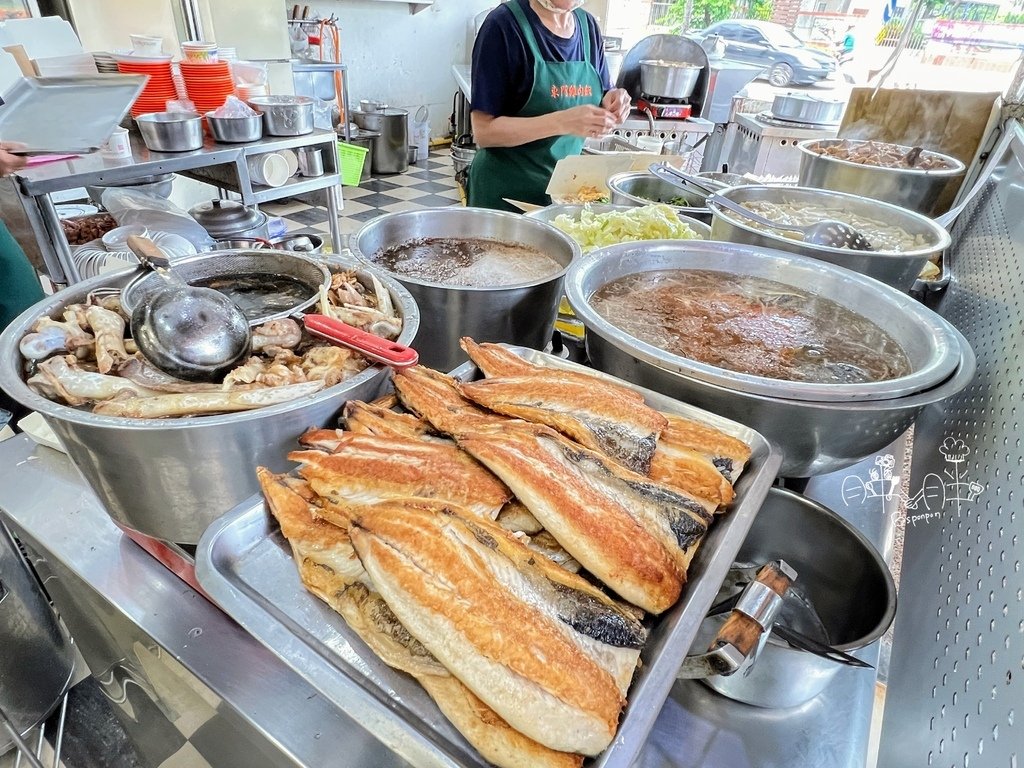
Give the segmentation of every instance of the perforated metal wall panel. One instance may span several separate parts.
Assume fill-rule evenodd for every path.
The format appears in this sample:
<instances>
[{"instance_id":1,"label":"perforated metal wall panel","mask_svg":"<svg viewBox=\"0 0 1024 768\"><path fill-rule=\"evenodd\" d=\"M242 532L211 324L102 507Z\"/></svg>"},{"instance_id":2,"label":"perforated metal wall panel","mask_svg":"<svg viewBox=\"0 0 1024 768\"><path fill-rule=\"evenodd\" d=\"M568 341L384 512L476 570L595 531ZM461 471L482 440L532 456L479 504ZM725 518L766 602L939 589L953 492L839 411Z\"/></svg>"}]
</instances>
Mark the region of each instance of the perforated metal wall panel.
<instances>
[{"instance_id":1,"label":"perforated metal wall panel","mask_svg":"<svg viewBox=\"0 0 1024 768\"><path fill-rule=\"evenodd\" d=\"M916 429L911 489L933 487L940 494L929 510L940 514L907 523L897 618L878 762L881 768L928 766L967 768L1024 768L1024 377L1024 133L1017 126L997 151L1000 163L956 226L950 263L953 280L937 309L965 334L979 358L975 381L957 397L925 413Z\"/></svg>"}]
</instances>

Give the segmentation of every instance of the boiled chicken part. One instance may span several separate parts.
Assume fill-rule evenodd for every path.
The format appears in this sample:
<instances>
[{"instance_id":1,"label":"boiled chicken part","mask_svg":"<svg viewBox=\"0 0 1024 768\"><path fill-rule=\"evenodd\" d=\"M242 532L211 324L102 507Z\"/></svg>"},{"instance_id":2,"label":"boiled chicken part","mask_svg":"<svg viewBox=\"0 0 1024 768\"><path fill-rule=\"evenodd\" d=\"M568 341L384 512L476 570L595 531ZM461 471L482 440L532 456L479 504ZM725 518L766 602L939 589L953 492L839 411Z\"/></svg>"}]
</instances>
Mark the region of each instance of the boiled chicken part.
<instances>
[{"instance_id":1,"label":"boiled chicken part","mask_svg":"<svg viewBox=\"0 0 1024 768\"><path fill-rule=\"evenodd\" d=\"M178 417L243 411L276 405L312 395L324 388L322 380L279 387L237 391L201 392L177 394L165 394L98 403L92 412L102 415L136 418L155 418Z\"/></svg>"},{"instance_id":2,"label":"boiled chicken part","mask_svg":"<svg viewBox=\"0 0 1024 768\"><path fill-rule=\"evenodd\" d=\"M159 393L121 377L85 371L78 367L78 360L73 356L69 355L62 357L54 357L40 363L35 374L26 382L37 392L48 398L74 406L84 405L91 402L109 401L115 398L127 396L133 399L149 398Z\"/></svg>"},{"instance_id":3,"label":"boiled chicken part","mask_svg":"<svg viewBox=\"0 0 1024 768\"><path fill-rule=\"evenodd\" d=\"M98 306L90 306L85 311L85 317L96 339L96 358L99 372L104 374L108 373L129 357L124 345L125 321L121 315Z\"/></svg>"},{"instance_id":4,"label":"boiled chicken part","mask_svg":"<svg viewBox=\"0 0 1024 768\"><path fill-rule=\"evenodd\" d=\"M173 377L149 363L140 353L130 357L118 366L117 375L148 389L163 393L179 393L213 391L217 391L221 389L220 385L213 383L188 382Z\"/></svg>"},{"instance_id":5,"label":"boiled chicken part","mask_svg":"<svg viewBox=\"0 0 1024 768\"><path fill-rule=\"evenodd\" d=\"M267 322L253 330L251 343L253 353L258 352L270 347L285 349L295 349L302 340L302 329L296 321L290 318L281 318Z\"/></svg>"},{"instance_id":6,"label":"boiled chicken part","mask_svg":"<svg viewBox=\"0 0 1024 768\"><path fill-rule=\"evenodd\" d=\"M28 360L43 360L59 352L75 353L81 348L91 348L96 339L84 330L75 320L59 322L43 316L32 326L32 331L21 339L19 349L22 355Z\"/></svg>"}]
</instances>

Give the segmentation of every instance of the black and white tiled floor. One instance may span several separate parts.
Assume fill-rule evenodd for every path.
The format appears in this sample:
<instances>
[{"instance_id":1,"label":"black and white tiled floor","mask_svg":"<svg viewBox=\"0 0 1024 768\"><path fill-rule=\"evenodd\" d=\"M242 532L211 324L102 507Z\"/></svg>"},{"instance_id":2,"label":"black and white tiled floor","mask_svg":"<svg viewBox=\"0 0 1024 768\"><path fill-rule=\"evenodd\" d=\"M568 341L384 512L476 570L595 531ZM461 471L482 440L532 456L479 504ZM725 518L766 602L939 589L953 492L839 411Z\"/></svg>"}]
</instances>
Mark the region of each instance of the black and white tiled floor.
<instances>
[{"instance_id":1,"label":"black and white tiled floor","mask_svg":"<svg viewBox=\"0 0 1024 768\"><path fill-rule=\"evenodd\" d=\"M340 218L341 231L343 235L353 234L365 222L384 213L457 205L461 205L461 194L455 178L449 148L430 152L426 161L411 165L406 173L375 177L357 187L342 187L343 203ZM264 204L261 209L270 215L284 217L290 233L313 233L322 235L329 233L327 208L294 201Z\"/></svg>"}]
</instances>

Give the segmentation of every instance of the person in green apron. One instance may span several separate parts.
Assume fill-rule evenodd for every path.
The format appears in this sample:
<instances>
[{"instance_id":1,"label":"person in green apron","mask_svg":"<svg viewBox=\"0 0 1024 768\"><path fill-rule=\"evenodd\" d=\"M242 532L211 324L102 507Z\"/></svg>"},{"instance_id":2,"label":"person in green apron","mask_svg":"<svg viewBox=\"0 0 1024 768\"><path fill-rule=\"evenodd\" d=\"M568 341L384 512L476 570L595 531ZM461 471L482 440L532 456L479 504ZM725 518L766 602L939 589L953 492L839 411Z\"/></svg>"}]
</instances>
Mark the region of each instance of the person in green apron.
<instances>
[{"instance_id":1,"label":"person in green apron","mask_svg":"<svg viewBox=\"0 0 1024 768\"><path fill-rule=\"evenodd\" d=\"M473 52L471 121L478 150L470 169L467 194L469 206L517 211L506 199L546 206L551 202L545 191L558 159L581 153L585 138L606 135L628 116L631 101L625 90L611 88L603 50L603 40L593 17L579 8L582 0L510 0L490 13L479 31Z\"/></svg>"}]
</instances>

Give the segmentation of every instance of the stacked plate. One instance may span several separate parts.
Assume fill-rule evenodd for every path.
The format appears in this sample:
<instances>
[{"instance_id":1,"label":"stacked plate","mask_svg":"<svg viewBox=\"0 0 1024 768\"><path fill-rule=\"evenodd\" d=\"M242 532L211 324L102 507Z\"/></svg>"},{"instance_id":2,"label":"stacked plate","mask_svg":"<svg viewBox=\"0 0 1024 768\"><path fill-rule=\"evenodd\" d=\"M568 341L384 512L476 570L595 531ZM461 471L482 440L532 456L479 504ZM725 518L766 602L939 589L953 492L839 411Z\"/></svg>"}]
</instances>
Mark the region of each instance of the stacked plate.
<instances>
[{"instance_id":1,"label":"stacked plate","mask_svg":"<svg viewBox=\"0 0 1024 768\"><path fill-rule=\"evenodd\" d=\"M138 265L138 260L129 250L123 250L117 238L110 239L114 248L108 251L102 240L94 240L81 246L74 251L73 258L81 276L84 279ZM172 259L195 254L197 250L192 243L180 235L162 232L148 234L151 240L166 254Z\"/></svg>"},{"instance_id":2,"label":"stacked plate","mask_svg":"<svg viewBox=\"0 0 1024 768\"><path fill-rule=\"evenodd\" d=\"M104 52L94 52L92 55L98 72L102 74L117 74L119 71L117 62L112 54Z\"/></svg>"},{"instance_id":3,"label":"stacked plate","mask_svg":"<svg viewBox=\"0 0 1024 768\"><path fill-rule=\"evenodd\" d=\"M114 54L118 71L127 74L143 74L149 77L147 84L131 108L132 117L137 117L141 114L166 111L167 101L179 99L179 95L172 75L171 56L143 56L128 54Z\"/></svg>"},{"instance_id":4,"label":"stacked plate","mask_svg":"<svg viewBox=\"0 0 1024 768\"><path fill-rule=\"evenodd\" d=\"M215 110L223 105L228 96L234 94L234 85L229 62L197 63L181 61L179 65L183 78L188 98L192 101L200 114Z\"/></svg>"}]
</instances>

